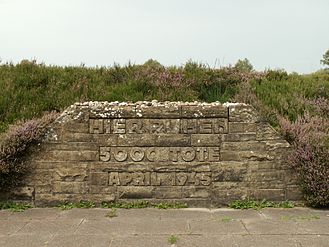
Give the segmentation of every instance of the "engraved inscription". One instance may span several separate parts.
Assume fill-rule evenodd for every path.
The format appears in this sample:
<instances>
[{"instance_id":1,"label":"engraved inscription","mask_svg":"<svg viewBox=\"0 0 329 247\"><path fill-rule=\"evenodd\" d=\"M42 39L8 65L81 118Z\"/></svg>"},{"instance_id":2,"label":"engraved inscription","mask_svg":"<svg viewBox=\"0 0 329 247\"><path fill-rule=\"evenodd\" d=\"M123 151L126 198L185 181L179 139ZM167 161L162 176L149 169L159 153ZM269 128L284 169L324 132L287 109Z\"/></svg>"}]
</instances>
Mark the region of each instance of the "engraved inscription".
<instances>
[{"instance_id":1,"label":"engraved inscription","mask_svg":"<svg viewBox=\"0 0 329 247\"><path fill-rule=\"evenodd\" d=\"M101 146L99 149L99 160L103 162L107 162L111 161L116 162L123 162L128 161L135 162L139 162L143 161L148 162L165 162L169 161L174 162L190 162L194 161L203 162L215 162L220 161L220 151L219 147L135 147L131 148L127 147L115 147Z\"/></svg>"},{"instance_id":2,"label":"engraved inscription","mask_svg":"<svg viewBox=\"0 0 329 247\"><path fill-rule=\"evenodd\" d=\"M189 185L202 186L209 186L212 181L212 176L211 172L150 172L109 172L108 181L108 186L185 186Z\"/></svg>"},{"instance_id":3,"label":"engraved inscription","mask_svg":"<svg viewBox=\"0 0 329 247\"><path fill-rule=\"evenodd\" d=\"M117 134L187 134L214 134L227 133L228 129L227 119L219 118L206 118L204 119L90 119L89 128L89 133L96 134L110 133Z\"/></svg>"},{"instance_id":4,"label":"engraved inscription","mask_svg":"<svg viewBox=\"0 0 329 247\"><path fill-rule=\"evenodd\" d=\"M209 119L205 118L207 119L181 119L181 133L186 134L212 134L227 133L228 129L227 128L227 120L225 119L219 119L215 118L213 119Z\"/></svg>"}]
</instances>

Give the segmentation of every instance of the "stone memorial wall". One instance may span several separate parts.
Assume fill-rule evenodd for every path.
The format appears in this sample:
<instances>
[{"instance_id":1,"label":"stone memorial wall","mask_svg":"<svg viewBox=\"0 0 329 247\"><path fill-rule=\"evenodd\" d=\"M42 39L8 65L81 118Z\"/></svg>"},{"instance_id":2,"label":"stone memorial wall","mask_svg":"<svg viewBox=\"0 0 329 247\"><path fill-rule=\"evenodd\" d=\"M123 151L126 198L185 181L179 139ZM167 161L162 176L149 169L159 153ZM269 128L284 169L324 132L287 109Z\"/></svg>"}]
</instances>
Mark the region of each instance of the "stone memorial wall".
<instances>
[{"instance_id":1,"label":"stone memorial wall","mask_svg":"<svg viewBox=\"0 0 329 247\"><path fill-rule=\"evenodd\" d=\"M74 104L64 111L54 124L50 127L44 140L33 153L28 161L32 169L24 181L24 186L16 191L16 195L25 195L37 205L54 205L64 201L77 202L81 200L100 202L139 200L148 200L153 202L166 201L186 202L192 206L216 206L226 204L234 200L248 198L273 200L271 201L300 200L301 196L294 175L284 163L290 146L272 127L262 121L251 106L243 104L161 102L153 101L151 102L123 103L113 102L90 102Z\"/></svg>"}]
</instances>

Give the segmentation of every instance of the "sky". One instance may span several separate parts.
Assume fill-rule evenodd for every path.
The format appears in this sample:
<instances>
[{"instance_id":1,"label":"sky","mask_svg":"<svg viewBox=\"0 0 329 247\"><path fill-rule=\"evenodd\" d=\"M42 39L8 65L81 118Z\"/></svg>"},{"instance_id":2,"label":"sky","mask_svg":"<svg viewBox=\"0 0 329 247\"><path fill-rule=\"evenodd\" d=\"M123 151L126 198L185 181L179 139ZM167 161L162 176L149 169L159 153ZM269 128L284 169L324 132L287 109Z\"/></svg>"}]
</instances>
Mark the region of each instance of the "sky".
<instances>
[{"instance_id":1,"label":"sky","mask_svg":"<svg viewBox=\"0 0 329 247\"><path fill-rule=\"evenodd\" d=\"M63 65L110 66L116 63L123 65L128 63L141 64L150 59L154 59L167 66L174 65L182 65L191 60L209 65L211 68L236 64L237 60L247 58L257 70L272 69L284 69L290 72L307 73L313 72L322 68L320 61L325 51L329 49L329 0L323 0L128 0L0 0L0 59L4 62L16 63L24 59L32 59L51 65Z\"/></svg>"}]
</instances>

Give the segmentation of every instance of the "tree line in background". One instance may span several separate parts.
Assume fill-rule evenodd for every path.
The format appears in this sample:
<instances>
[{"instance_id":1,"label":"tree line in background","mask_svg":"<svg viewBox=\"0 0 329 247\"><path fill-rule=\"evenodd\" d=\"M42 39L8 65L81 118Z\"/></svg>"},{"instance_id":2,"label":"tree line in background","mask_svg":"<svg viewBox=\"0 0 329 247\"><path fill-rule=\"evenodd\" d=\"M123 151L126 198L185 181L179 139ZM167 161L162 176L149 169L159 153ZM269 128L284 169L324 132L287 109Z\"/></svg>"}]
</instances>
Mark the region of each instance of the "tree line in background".
<instances>
[{"instance_id":1,"label":"tree line in background","mask_svg":"<svg viewBox=\"0 0 329 247\"><path fill-rule=\"evenodd\" d=\"M262 115L269 122L280 131L293 146L294 150L288 161L291 167L296 170L306 201L309 205L321 207L329 205L329 73L327 69L304 75L278 70L255 71L248 59L241 59L233 66L218 68L210 68L206 65L190 61L182 66L174 66L166 67L154 60L149 60L142 65L129 64L125 66L120 66L87 68L83 66L73 67L46 66L35 61L24 60L16 65L8 63L0 64L0 133L3 132L0 138L0 190L16 184L20 178L28 169L24 164L24 150L40 140L44 129L47 124L56 114L44 115L48 112L61 111L75 102L95 100L100 101L132 101L156 99L160 101L192 101L196 100L209 102L216 101L224 102L229 101L251 103ZM324 65L329 65L329 49L320 61Z\"/></svg>"}]
</instances>

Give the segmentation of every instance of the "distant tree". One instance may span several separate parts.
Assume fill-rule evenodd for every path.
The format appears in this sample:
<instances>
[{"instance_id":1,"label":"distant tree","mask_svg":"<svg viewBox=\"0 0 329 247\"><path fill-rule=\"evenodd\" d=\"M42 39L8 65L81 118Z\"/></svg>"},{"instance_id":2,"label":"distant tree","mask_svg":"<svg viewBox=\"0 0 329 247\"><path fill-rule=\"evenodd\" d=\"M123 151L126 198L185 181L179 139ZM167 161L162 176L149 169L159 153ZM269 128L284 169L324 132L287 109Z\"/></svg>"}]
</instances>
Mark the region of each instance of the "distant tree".
<instances>
[{"instance_id":1,"label":"distant tree","mask_svg":"<svg viewBox=\"0 0 329 247\"><path fill-rule=\"evenodd\" d=\"M323 56L323 60L322 58L321 62L324 66L325 65L329 66L329 49L328 49Z\"/></svg>"},{"instance_id":2,"label":"distant tree","mask_svg":"<svg viewBox=\"0 0 329 247\"><path fill-rule=\"evenodd\" d=\"M236 63L234 67L240 71L246 72L250 72L253 71L253 66L247 58L243 59L239 59Z\"/></svg>"},{"instance_id":3,"label":"distant tree","mask_svg":"<svg viewBox=\"0 0 329 247\"><path fill-rule=\"evenodd\" d=\"M156 60L152 59L147 60L143 65L145 66L154 67L160 68L164 66L162 65L161 64L161 63Z\"/></svg>"}]
</instances>

